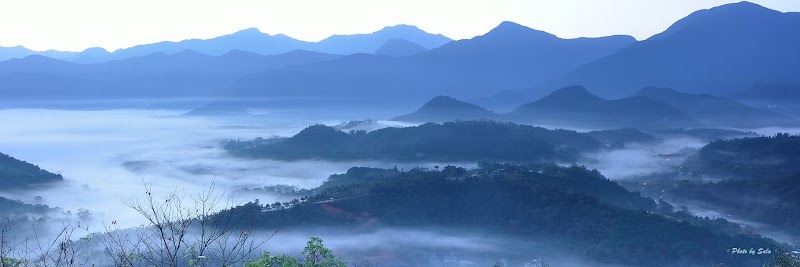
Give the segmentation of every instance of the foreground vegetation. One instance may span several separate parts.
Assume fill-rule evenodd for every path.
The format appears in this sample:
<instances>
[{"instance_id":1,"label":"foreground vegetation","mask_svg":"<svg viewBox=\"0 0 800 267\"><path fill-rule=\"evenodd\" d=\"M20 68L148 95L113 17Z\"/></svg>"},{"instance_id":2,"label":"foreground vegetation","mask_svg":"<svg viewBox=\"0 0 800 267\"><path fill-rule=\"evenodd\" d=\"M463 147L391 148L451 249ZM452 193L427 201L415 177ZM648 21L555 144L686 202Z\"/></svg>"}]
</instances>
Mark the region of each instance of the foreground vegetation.
<instances>
[{"instance_id":1,"label":"foreground vegetation","mask_svg":"<svg viewBox=\"0 0 800 267\"><path fill-rule=\"evenodd\" d=\"M371 228L387 226L479 228L500 235L506 234L530 239L543 240L574 253L603 262L655 266L691 265L700 262L759 265L769 260L770 255L744 256L730 254L730 248L741 246L760 248L775 248L777 244L767 239L742 233L726 233L710 230L705 227L727 222L686 216L673 212L670 207L658 211L654 201L625 190L595 172L579 167L564 168L555 166L483 163L478 170L470 171L450 166L437 170L416 169L405 172L379 170L374 173L361 169L347 175L331 177L338 182L305 199L304 203L283 207L266 213L260 212L266 208L253 202L233 209L242 213L262 215L259 220L275 225L282 223L286 228L312 226L354 226Z\"/></svg>"}]
</instances>

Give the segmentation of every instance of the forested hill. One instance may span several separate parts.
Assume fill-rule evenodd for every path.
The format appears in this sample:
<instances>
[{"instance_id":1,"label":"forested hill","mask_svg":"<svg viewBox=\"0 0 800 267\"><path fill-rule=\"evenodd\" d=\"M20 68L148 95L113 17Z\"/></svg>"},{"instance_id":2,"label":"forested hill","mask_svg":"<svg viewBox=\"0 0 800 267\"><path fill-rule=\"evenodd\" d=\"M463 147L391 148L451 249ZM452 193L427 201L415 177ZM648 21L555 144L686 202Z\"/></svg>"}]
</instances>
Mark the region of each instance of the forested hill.
<instances>
[{"instance_id":1,"label":"forested hill","mask_svg":"<svg viewBox=\"0 0 800 267\"><path fill-rule=\"evenodd\" d=\"M518 161L575 161L581 152L590 151L601 148L601 143L593 137L573 131L565 130L550 130L538 127L488 121L461 121L440 124L430 123L415 127L395 128L387 128L369 132L362 131L342 132L330 127L319 125L310 126L296 135L281 142L270 144L262 144L256 140L242 142L232 141L224 147L234 155L244 157L267 158L287 160L310 159L341 160L359 160L364 159L381 160L418 161L434 160L451 161L479 161L483 160Z\"/></svg>"},{"instance_id":2,"label":"forested hill","mask_svg":"<svg viewBox=\"0 0 800 267\"><path fill-rule=\"evenodd\" d=\"M773 248L777 245L768 239L746 235L730 235L710 230L692 222L641 210L623 208L618 205L627 201L631 206L654 207L653 201L627 191L596 173L577 167L483 163L480 169L473 171L448 166L440 170L416 169L404 172L385 170L370 174L370 169L358 169L346 175L349 181L330 187L298 204L273 208L271 212L263 212L263 206L253 203L235 208L236 214L254 214L271 227L278 225L288 228L328 226L355 227L359 229L368 229L376 227L430 227L445 226L480 230L488 234L511 235L541 240L596 261L643 266L704 266L710 262L725 263L729 266L757 266L771 259L770 255L752 256L732 255L728 249L735 247ZM370 180L378 177L379 181Z\"/></svg>"},{"instance_id":3,"label":"forested hill","mask_svg":"<svg viewBox=\"0 0 800 267\"><path fill-rule=\"evenodd\" d=\"M38 185L62 181L64 179L61 175L52 173L42 169L37 166L24 161L19 160L8 155L0 153L0 189L13 189L22 188L34 185Z\"/></svg>"},{"instance_id":4,"label":"forested hill","mask_svg":"<svg viewBox=\"0 0 800 267\"><path fill-rule=\"evenodd\" d=\"M8 224L27 223L47 216L48 214L57 210L46 205L40 204L27 204L20 201L8 199L0 196L0 225L8 223Z\"/></svg>"},{"instance_id":5,"label":"forested hill","mask_svg":"<svg viewBox=\"0 0 800 267\"><path fill-rule=\"evenodd\" d=\"M756 137L714 141L705 146L695 155L689 158L683 165L684 171L696 176L709 176L739 178L773 178L786 176L800 172L800 136L785 134L778 134L772 137Z\"/></svg>"},{"instance_id":6,"label":"forested hill","mask_svg":"<svg viewBox=\"0 0 800 267\"><path fill-rule=\"evenodd\" d=\"M742 217L751 220L772 225L796 234L800 234L800 207L800 173L785 177L767 180L735 180L713 183L697 184L686 181L680 183L667 193L676 196L701 201L721 208L725 211Z\"/></svg>"}]
</instances>

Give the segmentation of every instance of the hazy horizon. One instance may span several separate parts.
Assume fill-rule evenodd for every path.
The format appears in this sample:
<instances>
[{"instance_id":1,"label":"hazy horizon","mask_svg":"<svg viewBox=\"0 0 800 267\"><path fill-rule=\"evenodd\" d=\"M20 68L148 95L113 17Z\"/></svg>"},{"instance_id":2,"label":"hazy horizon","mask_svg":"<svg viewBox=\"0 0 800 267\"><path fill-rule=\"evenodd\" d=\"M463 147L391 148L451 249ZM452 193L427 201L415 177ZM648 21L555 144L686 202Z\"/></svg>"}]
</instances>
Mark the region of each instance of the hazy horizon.
<instances>
[{"instance_id":1,"label":"hazy horizon","mask_svg":"<svg viewBox=\"0 0 800 267\"><path fill-rule=\"evenodd\" d=\"M371 3L360 0L350 0L333 3L315 2L315 9L307 10L309 3L278 3L246 2L239 5L220 5L212 3L172 1L165 3L154 1L140 1L113 8L97 1L84 0L76 2L51 2L48 9L42 9L42 3L24 2L3 5L5 10L18 10L0 18L0 24L16 26L0 28L0 47L22 46L36 51L55 50L76 52L99 46L109 51L157 42L213 38L253 27L271 35L283 34L302 41L316 42L333 35L367 34L392 25L412 25L432 34L441 34L455 40L468 39L485 33L504 21L511 21L564 38L595 37L618 35L630 35L641 41L664 30L674 22L696 11L739 1L721 0L691 1L646 1L617 0L603 3L579 0L553 2L512 0L496 1L440 1L436 3L412 1L386 8L386 4ZM783 12L800 12L800 2L768 0L754 0L750 2ZM58 21L58 23L37 23L42 21ZM143 14L148 20L141 20Z\"/></svg>"}]
</instances>

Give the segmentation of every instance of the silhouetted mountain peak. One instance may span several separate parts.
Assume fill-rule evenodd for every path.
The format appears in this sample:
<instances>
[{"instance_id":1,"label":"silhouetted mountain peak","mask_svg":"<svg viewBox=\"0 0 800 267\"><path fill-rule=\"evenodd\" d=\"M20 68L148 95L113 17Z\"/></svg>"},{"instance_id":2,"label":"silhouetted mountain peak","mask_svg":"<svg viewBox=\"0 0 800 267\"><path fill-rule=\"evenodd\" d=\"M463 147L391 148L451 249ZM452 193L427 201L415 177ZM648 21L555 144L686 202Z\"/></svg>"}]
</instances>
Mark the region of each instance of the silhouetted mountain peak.
<instances>
[{"instance_id":1,"label":"silhouetted mountain peak","mask_svg":"<svg viewBox=\"0 0 800 267\"><path fill-rule=\"evenodd\" d=\"M429 109L433 108L442 109L458 108L469 107L477 107L475 105L460 101L452 97L448 96L440 96L435 97L429 101L424 105L423 105L422 109Z\"/></svg>"},{"instance_id":2,"label":"silhouetted mountain peak","mask_svg":"<svg viewBox=\"0 0 800 267\"><path fill-rule=\"evenodd\" d=\"M781 12L764 7L754 3L743 1L744 2L732 3L723 5L707 9L696 11L684 18L676 22L665 31L654 36L648 39L653 40L662 39L667 37L688 27L698 26L705 27L716 24L729 25L735 22L755 21L759 21L766 16L780 14Z\"/></svg>"},{"instance_id":3,"label":"silhouetted mountain peak","mask_svg":"<svg viewBox=\"0 0 800 267\"><path fill-rule=\"evenodd\" d=\"M574 103L581 103L590 102L603 101L605 100L595 95L590 92L585 88L581 86L574 85L560 89L554 91L540 100L539 101L553 102Z\"/></svg>"},{"instance_id":4,"label":"silhouetted mountain peak","mask_svg":"<svg viewBox=\"0 0 800 267\"><path fill-rule=\"evenodd\" d=\"M82 53L87 54L106 54L111 53L105 49L101 47L90 47L92 48L88 48L83 51L82 52Z\"/></svg>"},{"instance_id":5,"label":"silhouetted mountain peak","mask_svg":"<svg viewBox=\"0 0 800 267\"><path fill-rule=\"evenodd\" d=\"M534 36L542 38L559 38L554 35L546 32L534 29L521 25L517 23L508 21L504 21L486 34L483 36L504 37L513 37Z\"/></svg>"},{"instance_id":6,"label":"silhouetted mountain peak","mask_svg":"<svg viewBox=\"0 0 800 267\"><path fill-rule=\"evenodd\" d=\"M378 31L379 32L392 31L402 31L406 32L411 31L418 31L422 32L424 30L422 30L417 27L412 25L403 24L400 24L392 26L387 26Z\"/></svg>"},{"instance_id":7,"label":"silhouetted mountain peak","mask_svg":"<svg viewBox=\"0 0 800 267\"><path fill-rule=\"evenodd\" d=\"M268 35L265 33L261 32L258 28L252 27L253 28L249 28L237 31L230 35L243 36L259 36Z\"/></svg>"},{"instance_id":8,"label":"silhouetted mountain peak","mask_svg":"<svg viewBox=\"0 0 800 267\"><path fill-rule=\"evenodd\" d=\"M752 13L756 12L763 13L780 13L779 11L773 10L765 7L758 4L746 1L741 1L743 2L731 3L722 5L714 8L708 9L708 11L719 12L725 12L748 13Z\"/></svg>"},{"instance_id":9,"label":"silhouetted mountain peak","mask_svg":"<svg viewBox=\"0 0 800 267\"><path fill-rule=\"evenodd\" d=\"M440 95L435 97L424 104L421 108L410 114L397 117L391 120L402 121L425 122L436 122L460 120L493 119L498 115L482 107L470 103L464 102L449 96L444 96Z\"/></svg>"},{"instance_id":10,"label":"silhouetted mountain peak","mask_svg":"<svg viewBox=\"0 0 800 267\"><path fill-rule=\"evenodd\" d=\"M310 144L315 145L326 145L339 142L346 140L349 136L347 134L332 127L327 126L318 124L306 128L294 136L290 138L287 142L293 142Z\"/></svg>"},{"instance_id":11,"label":"silhouetted mountain peak","mask_svg":"<svg viewBox=\"0 0 800 267\"><path fill-rule=\"evenodd\" d=\"M496 30L503 31L514 30L527 30L531 29L527 27L517 23L509 21L502 21L498 26L493 29Z\"/></svg>"}]
</instances>

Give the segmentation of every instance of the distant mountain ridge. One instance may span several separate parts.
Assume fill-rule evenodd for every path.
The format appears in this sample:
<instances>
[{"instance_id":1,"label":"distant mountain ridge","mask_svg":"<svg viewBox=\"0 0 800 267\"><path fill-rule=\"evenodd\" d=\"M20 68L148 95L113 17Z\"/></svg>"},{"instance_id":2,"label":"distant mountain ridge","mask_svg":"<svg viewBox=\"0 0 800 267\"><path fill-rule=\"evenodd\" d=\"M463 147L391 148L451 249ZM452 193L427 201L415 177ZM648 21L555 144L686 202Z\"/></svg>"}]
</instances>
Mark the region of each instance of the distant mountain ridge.
<instances>
[{"instance_id":1,"label":"distant mountain ridge","mask_svg":"<svg viewBox=\"0 0 800 267\"><path fill-rule=\"evenodd\" d=\"M642 129L665 128L677 128L696 127L701 124L683 112L661 102L645 97L632 97L613 100L606 100L592 94L580 86L572 86L557 90L542 99L528 103L505 115L506 118L515 121L548 125L559 125L577 127L624 128L632 127Z\"/></svg>"},{"instance_id":2,"label":"distant mountain ridge","mask_svg":"<svg viewBox=\"0 0 800 267\"><path fill-rule=\"evenodd\" d=\"M394 118L392 120L418 123L466 120L495 120L547 126L609 129L630 128L655 130L660 129L710 127L758 128L772 126L795 126L800 124L797 119L778 113L747 106L733 100L702 94L688 94L665 88L644 88L630 97L613 100L607 100L594 95L582 86L569 86L552 92L541 99L522 105L511 112L498 114L476 105L458 100L451 97L437 96L412 113Z\"/></svg>"},{"instance_id":3,"label":"distant mountain ridge","mask_svg":"<svg viewBox=\"0 0 800 267\"><path fill-rule=\"evenodd\" d=\"M683 93L667 88L661 88L649 87L642 89L634 95L648 97L668 104L703 122L709 126L722 126L742 128L754 128L774 126L796 126L800 125L800 121L794 118L778 113L751 107L730 99L718 97L706 94L691 94Z\"/></svg>"},{"instance_id":4,"label":"distant mountain ridge","mask_svg":"<svg viewBox=\"0 0 800 267\"><path fill-rule=\"evenodd\" d=\"M189 49L173 54L155 53L145 56L94 64L80 64L36 55L0 62L0 84L2 97L4 101L21 100L56 100L134 98L203 97L218 95L218 91L245 74L289 66L337 59L342 56L297 50L283 54L267 56L245 51L234 50L220 56L209 56Z\"/></svg>"},{"instance_id":5,"label":"distant mountain ridge","mask_svg":"<svg viewBox=\"0 0 800 267\"><path fill-rule=\"evenodd\" d=\"M460 98L467 98L484 95L507 88L521 88L534 82L554 78L578 66L614 52L634 42L635 38L628 36L616 36L597 38L564 39L511 22L504 22L486 34L470 39L451 42L435 49L406 57L392 58L361 54L351 55L338 60L289 68L248 75L227 89L233 97L291 97L313 95L318 97L359 98L388 101L414 103L438 95L448 95Z\"/></svg>"},{"instance_id":6,"label":"distant mountain ridge","mask_svg":"<svg viewBox=\"0 0 800 267\"><path fill-rule=\"evenodd\" d=\"M32 55L42 55L64 60L82 63L97 63L149 55L155 53L171 54L187 50L192 50L204 54L215 56L223 55L234 50L238 50L267 55L283 54L295 50L305 50L329 54L348 55L358 53L373 53L389 40L402 39L419 45L427 49L435 48L445 44L452 40L440 34L430 34L414 26L406 25L386 26L378 31L366 34L335 35L318 42L309 42L298 40L282 34L270 35L262 32L256 28L249 28L225 35L209 39L191 39L175 42L167 41L130 47L111 52L101 48L90 48L80 52L71 52L49 51L39 52L30 50L21 46L8 48L0 46L0 61L15 58L21 58Z\"/></svg>"},{"instance_id":7,"label":"distant mountain ridge","mask_svg":"<svg viewBox=\"0 0 800 267\"><path fill-rule=\"evenodd\" d=\"M748 2L740 2L695 12L673 24L669 29L648 39L634 44L606 57L585 65L547 84L554 85L580 84L593 88L601 95L607 97L619 97L631 94L640 88L650 86L680 88L690 93L705 93L730 96L759 82L798 82L800 70L800 35L800 13L783 13Z\"/></svg>"}]
</instances>

